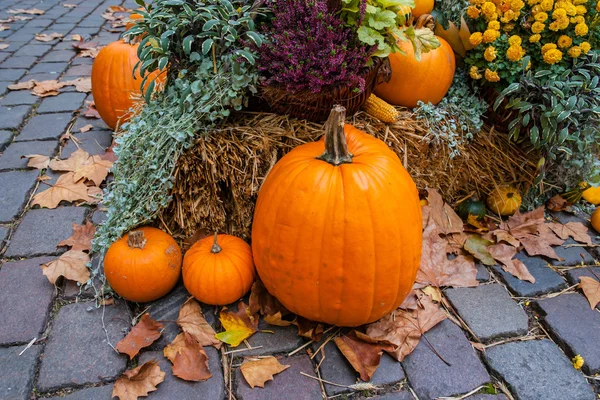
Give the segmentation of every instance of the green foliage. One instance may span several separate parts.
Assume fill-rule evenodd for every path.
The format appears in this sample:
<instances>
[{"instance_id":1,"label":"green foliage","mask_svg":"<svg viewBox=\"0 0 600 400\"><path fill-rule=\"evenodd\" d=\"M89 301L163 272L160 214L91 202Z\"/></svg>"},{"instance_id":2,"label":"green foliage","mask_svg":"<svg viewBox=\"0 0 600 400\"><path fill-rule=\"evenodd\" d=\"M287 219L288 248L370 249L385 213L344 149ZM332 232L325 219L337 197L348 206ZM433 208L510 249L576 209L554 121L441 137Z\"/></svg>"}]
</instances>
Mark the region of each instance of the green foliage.
<instances>
[{"instance_id":1,"label":"green foliage","mask_svg":"<svg viewBox=\"0 0 600 400\"><path fill-rule=\"evenodd\" d=\"M469 5L469 0L435 0L435 7L432 13L436 19L436 21L442 25L446 31L449 27L449 22L454 23L457 27L461 27L461 18L465 13L465 11Z\"/></svg>"},{"instance_id":2,"label":"green foliage","mask_svg":"<svg viewBox=\"0 0 600 400\"><path fill-rule=\"evenodd\" d=\"M448 93L440 103L436 105L421 102L414 110L417 119L426 120L430 131L430 138L434 144L444 144L448 146L450 159L460 155L460 147L468 143L481 129L483 125L482 117L488 108L487 103L479 98L477 90L470 85L464 71L459 70L456 74L452 85Z\"/></svg>"},{"instance_id":3,"label":"green foliage","mask_svg":"<svg viewBox=\"0 0 600 400\"><path fill-rule=\"evenodd\" d=\"M553 184L574 188L581 180L598 180L591 175L598 175L597 155L600 148L600 66L598 53L588 57L582 58L571 67L561 73L550 71L527 72L517 81L508 86L499 96L494 105L496 110L504 100L506 107L515 111L515 118L508 124L509 134L512 139L518 141L524 132L528 133L527 139L537 149L541 151L543 158L541 172L535 183L541 182L544 178Z\"/></svg>"}]
</instances>

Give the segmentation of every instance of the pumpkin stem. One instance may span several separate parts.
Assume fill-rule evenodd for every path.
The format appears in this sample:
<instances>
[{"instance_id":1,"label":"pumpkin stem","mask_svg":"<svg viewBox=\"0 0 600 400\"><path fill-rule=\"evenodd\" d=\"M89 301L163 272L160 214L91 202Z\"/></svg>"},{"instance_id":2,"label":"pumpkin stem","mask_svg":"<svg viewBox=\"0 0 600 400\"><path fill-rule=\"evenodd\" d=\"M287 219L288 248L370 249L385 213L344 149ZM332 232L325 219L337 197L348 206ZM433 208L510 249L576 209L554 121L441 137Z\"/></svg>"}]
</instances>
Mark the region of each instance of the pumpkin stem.
<instances>
[{"instance_id":1,"label":"pumpkin stem","mask_svg":"<svg viewBox=\"0 0 600 400\"><path fill-rule=\"evenodd\" d=\"M346 112L346 108L340 105L335 105L332 109L329 117L324 125L325 135L325 152L316 159L322 160L336 166L346 163L352 163L352 159L353 155L348 151L344 129L344 124Z\"/></svg>"},{"instance_id":2,"label":"pumpkin stem","mask_svg":"<svg viewBox=\"0 0 600 400\"><path fill-rule=\"evenodd\" d=\"M222 250L222 249L218 243L217 239L218 235L216 231L214 235L214 240L213 245L211 249L211 253L215 254L221 252Z\"/></svg>"},{"instance_id":3,"label":"pumpkin stem","mask_svg":"<svg viewBox=\"0 0 600 400\"><path fill-rule=\"evenodd\" d=\"M137 248L142 249L144 248L147 241L142 231L133 231L128 233L128 246L133 249L133 248Z\"/></svg>"}]
</instances>

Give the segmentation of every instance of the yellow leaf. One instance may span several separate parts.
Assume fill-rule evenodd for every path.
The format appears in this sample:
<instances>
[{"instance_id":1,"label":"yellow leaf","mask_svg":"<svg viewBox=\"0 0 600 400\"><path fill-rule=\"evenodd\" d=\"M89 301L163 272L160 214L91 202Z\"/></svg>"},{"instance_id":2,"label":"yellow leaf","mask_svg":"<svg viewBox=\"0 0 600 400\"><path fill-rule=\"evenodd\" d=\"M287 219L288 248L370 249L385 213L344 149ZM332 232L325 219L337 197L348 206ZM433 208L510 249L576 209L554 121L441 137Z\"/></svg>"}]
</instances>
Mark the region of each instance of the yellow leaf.
<instances>
[{"instance_id":1,"label":"yellow leaf","mask_svg":"<svg viewBox=\"0 0 600 400\"><path fill-rule=\"evenodd\" d=\"M426 295L430 296L433 301L440 303L442 298L441 290L437 287L432 286L428 286L422 289L421 289Z\"/></svg>"},{"instance_id":2,"label":"yellow leaf","mask_svg":"<svg viewBox=\"0 0 600 400\"><path fill-rule=\"evenodd\" d=\"M218 339L228 344L233 347L237 347L242 342L246 339L251 336L257 331L258 319L257 317L250 315L246 305L241 301L238 306L238 311L234 313L224 308L220 314L220 320L225 331L215 335Z\"/></svg>"}]
</instances>

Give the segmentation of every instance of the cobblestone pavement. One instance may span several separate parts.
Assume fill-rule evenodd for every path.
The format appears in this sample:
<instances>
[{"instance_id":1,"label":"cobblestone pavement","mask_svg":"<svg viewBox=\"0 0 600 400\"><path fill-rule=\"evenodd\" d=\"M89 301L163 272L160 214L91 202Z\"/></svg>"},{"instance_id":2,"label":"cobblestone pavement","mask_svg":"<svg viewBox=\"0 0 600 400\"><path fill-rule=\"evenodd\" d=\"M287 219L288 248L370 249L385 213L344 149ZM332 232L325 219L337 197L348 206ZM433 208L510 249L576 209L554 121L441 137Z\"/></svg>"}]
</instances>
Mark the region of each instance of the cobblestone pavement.
<instances>
[{"instance_id":1,"label":"cobblestone pavement","mask_svg":"<svg viewBox=\"0 0 600 400\"><path fill-rule=\"evenodd\" d=\"M76 148L72 140L61 146L58 139L70 125L80 147L92 154L100 154L111 142L111 132L98 120L88 120L78 114L89 97L66 86L58 96L41 99L24 91L8 92L8 84L33 79L72 79L90 74L92 59L76 57L70 41L39 42L33 38L38 33L80 34L104 45L118 39L118 33L109 32L101 13L119 0L64 0L78 6L69 9L56 0L0 0L0 19L10 18L9 9L40 9L46 12L29 20L9 23L10 29L0 32L0 37L9 47L0 51L0 305L0 399L110 399L113 381L127 368L155 357L168 375L150 399L225 399L232 395L239 399L317 399L324 398L428 399L463 395L491 382L500 384L516 400L590 400L599 398L600 378L592 377L600 372L600 311L590 309L588 302L573 286L581 275L592 275L587 268L568 268L584 262L592 265L596 248L571 247L556 250L566 261L554 267L542 258L519 255L536 279L536 284L519 281L496 267L479 267L480 288L447 289L444 294L461 319L446 320L427 333L414 352L399 364L385 354L372 382L382 389L356 392L347 387L357 382L357 375L332 343L325 345L325 357L310 358L306 349L282 361L291 366L263 388L250 389L236 368L242 359L234 358L230 384L224 380L222 353L207 347L213 377L201 383L187 383L173 377L161 350L177 333L170 323L159 341L131 362L110 347L128 332L132 317L148 307L154 319L173 321L188 294L181 285L166 297L150 305L117 304L98 310L90 293L82 291L70 281L54 288L42 274L39 266L65 251L55 245L72 234L71 223L102 222L103 212L89 206L76 207L64 203L55 210L29 208L30 197L38 190L38 170L28 169L21 155L34 154L68 157ZM293 328L275 328L275 333L258 333L247 342L255 349L233 355L286 355L304 343ZM490 395L479 392L469 399L507 400L506 394ZM569 359L578 353L586 360L582 371L575 370ZM318 363L321 378L339 385L323 384L303 376L300 372L315 376ZM206 319L218 329L215 308L204 307ZM586 220L563 213L553 216L561 222ZM94 129L79 134L79 127L92 123ZM449 363L444 364L432 348ZM130 0L124 6L136 8Z\"/></svg>"}]
</instances>

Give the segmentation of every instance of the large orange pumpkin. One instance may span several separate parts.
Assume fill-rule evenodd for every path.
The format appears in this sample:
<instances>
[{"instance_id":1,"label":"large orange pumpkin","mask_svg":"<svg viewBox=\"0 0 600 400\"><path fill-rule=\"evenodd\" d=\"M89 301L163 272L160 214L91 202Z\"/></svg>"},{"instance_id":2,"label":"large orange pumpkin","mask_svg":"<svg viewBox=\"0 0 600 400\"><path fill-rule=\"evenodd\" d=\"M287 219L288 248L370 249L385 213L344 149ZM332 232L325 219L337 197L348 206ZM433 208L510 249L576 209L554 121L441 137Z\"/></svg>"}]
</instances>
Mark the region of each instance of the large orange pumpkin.
<instances>
[{"instance_id":1,"label":"large orange pumpkin","mask_svg":"<svg viewBox=\"0 0 600 400\"><path fill-rule=\"evenodd\" d=\"M135 78L132 73L135 65L139 59L137 55L138 44L129 44L119 40L108 45L101 50L94 61L91 77L92 83L92 92L96 108L102 119L113 131L118 124L123 124L131 117L130 110L137 98L141 100L141 88L142 78L136 69ZM156 78L157 83L162 82L166 74L159 71L153 71L147 81L148 83Z\"/></svg>"},{"instance_id":2,"label":"large orange pumpkin","mask_svg":"<svg viewBox=\"0 0 600 400\"><path fill-rule=\"evenodd\" d=\"M416 59L413 46L409 41L401 41L397 44L407 54L393 53L389 55L390 65L393 73L389 82L378 85L375 90L375 94L389 103L412 108L417 106L417 101L430 102L435 105L440 102L449 90L454 77L456 65L454 53L450 45L444 40L438 37L441 47L422 54L420 62Z\"/></svg>"},{"instance_id":3,"label":"large orange pumpkin","mask_svg":"<svg viewBox=\"0 0 600 400\"><path fill-rule=\"evenodd\" d=\"M420 17L422 15L426 14L430 14L434 8L434 0L415 0L415 6L412 10L412 15L416 18Z\"/></svg>"},{"instance_id":4,"label":"large orange pumpkin","mask_svg":"<svg viewBox=\"0 0 600 400\"><path fill-rule=\"evenodd\" d=\"M281 159L268 175L259 192L253 221L252 248L257 271L267 290L291 311L308 319L343 326L356 326L375 321L399 306L412 288L420 262L422 234L421 209L416 186L399 159L385 143L344 122L345 108L335 105L326 125L325 139L297 147Z\"/></svg>"},{"instance_id":5,"label":"large orange pumpkin","mask_svg":"<svg viewBox=\"0 0 600 400\"><path fill-rule=\"evenodd\" d=\"M228 235L215 235L214 239L209 237L196 242L185 254L183 264L183 278L185 287L195 298L204 303L215 305L225 305L235 302L246 294L250 289L255 279L255 270L250 246L240 238Z\"/></svg>"},{"instance_id":6,"label":"large orange pumpkin","mask_svg":"<svg viewBox=\"0 0 600 400\"><path fill-rule=\"evenodd\" d=\"M177 242L168 234L158 229L150 227L142 227L132 231L111 245L104 258L104 271L107 281L115 292L127 300L138 302L146 302L155 300L165 295L176 285L181 273L182 254Z\"/></svg>"}]
</instances>

